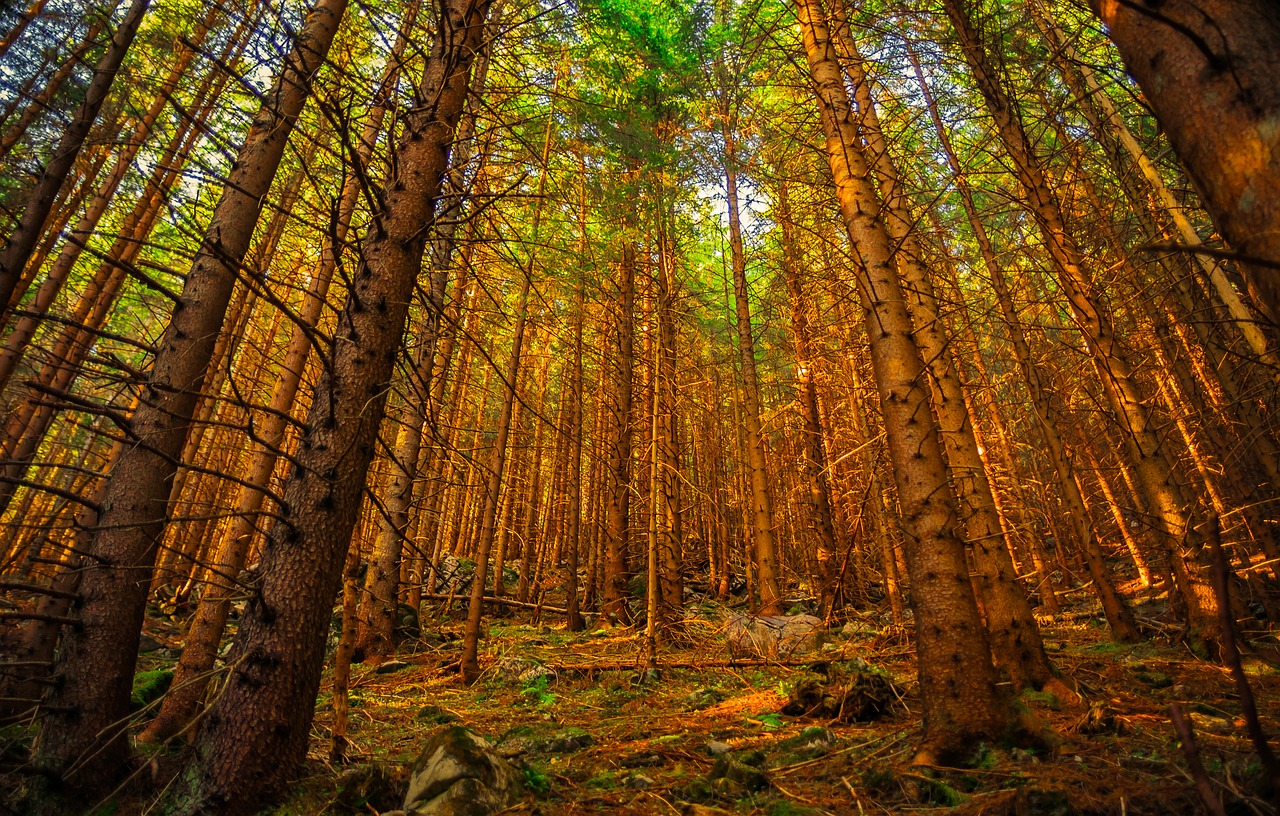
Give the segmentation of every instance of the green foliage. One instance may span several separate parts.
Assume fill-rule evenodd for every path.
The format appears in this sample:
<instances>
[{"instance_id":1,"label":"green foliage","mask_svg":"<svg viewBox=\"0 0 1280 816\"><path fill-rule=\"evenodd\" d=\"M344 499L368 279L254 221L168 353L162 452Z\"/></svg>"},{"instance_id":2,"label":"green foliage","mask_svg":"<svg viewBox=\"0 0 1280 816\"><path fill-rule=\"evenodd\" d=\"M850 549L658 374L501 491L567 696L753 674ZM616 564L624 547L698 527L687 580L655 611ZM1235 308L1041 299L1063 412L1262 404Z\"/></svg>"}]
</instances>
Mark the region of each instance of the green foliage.
<instances>
[{"instance_id":1,"label":"green foliage","mask_svg":"<svg viewBox=\"0 0 1280 816\"><path fill-rule=\"evenodd\" d=\"M918 797L921 802L949 807L957 807L965 801L965 797L952 787L946 783L936 779L923 777L918 780Z\"/></svg>"},{"instance_id":2,"label":"green foliage","mask_svg":"<svg viewBox=\"0 0 1280 816\"><path fill-rule=\"evenodd\" d=\"M540 795L545 795L551 792L551 778L547 773L536 766L532 765L526 765L522 768L523 780L524 786L534 793Z\"/></svg>"},{"instance_id":3,"label":"green foliage","mask_svg":"<svg viewBox=\"0 0 1280 816\"><path fill-rule=\"evenodd\" d=\"M557 699L557 695L549 691L550 678L546 675L541 675L526 683L521 690L521 695L526 698L535 709L547 709L554 705Z\"/></svg>"},{"instance_id":4,"label":"green foliage","mask_svg":"<svg viewBox=\"0 0 1280 816\"><path fill-rule=\"evenodd\" d=\"M781 729L785 726L785 722L777 712L761 712L754 715L748 716L747 720L756 724L766 731L773 731Z\"/></svg>"}]
</instances>

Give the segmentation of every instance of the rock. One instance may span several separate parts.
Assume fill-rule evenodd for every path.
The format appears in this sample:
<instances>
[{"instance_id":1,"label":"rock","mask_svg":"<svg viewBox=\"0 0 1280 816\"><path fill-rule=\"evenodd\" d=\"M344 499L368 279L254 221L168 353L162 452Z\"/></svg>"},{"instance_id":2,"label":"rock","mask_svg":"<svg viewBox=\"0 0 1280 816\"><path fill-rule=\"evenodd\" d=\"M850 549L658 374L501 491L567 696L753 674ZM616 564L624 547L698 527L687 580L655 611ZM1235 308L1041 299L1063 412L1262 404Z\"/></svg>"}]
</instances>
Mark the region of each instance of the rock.
<instances>
[{"instance_id":1,"label":"rock","mask_svg":"<svg viewBox=\"0 0 1280 816\"><path fill-rule=\"evenodd\" d=\"M512 758L530 754L565 754L572 753L595 744L594 738L582 728L569 727L548 733L539 733L538 726L517 726L504 734L494 749L503 757Z\"/></svg>"},{"instance_id":2,"label":"rock","mask_svg":"<svg viewBox=\"0 0 1280 816\"><path fill-rule=\"evenodd\" d=\"M864 639L872 637L878 634L879 629L860 620L855 620L845 623L840 632L841 636L848 638L853 638Z\"/></svg>"},{"instance_id":3,"label":"rock","mask_svg":"<svg viewBox=\"0 0 1280 816\"><path fill-rule=\"evenodd\" d=\"M724 629L733 655L754 655L764 657L787 657L810 652L818 648L824 634L821 620L814 615L764 616L753 617L742 615L731 617Z\"/></svg>"},{"instance_id":4,"label":"rock","mask_svg":"<svg viewBox=\"0 0 1280 816\"><path fill-rule=\"evenodd\" d=\"M475 572L475 563L467 559L461 559L449 554L441 557L438 567L439 585L442 589L443 594L454 595L460 595L468 592Z\"/></svg>"},{"instance_id":5,"label":"rock","mask_svg":"<svg viewBox=\"0 0 1280 816\"><path fill-rule=\"evenodd\" d=\"M738 799L749 793L759 792L769 787L769 779L764 771L726 755L719 757L707 777L712 789L720 796L731 799Z\"/></svg>"},{"instance_id":6,"label":"rock","mask_svg":"<svg viewBox=\"0 0 1280 816\"><path fill-rule=\"evenodd\" d=\"M806 728L799 734L782 741L778 747L807 756L818 756L826 753L836 742L836 738L833 732L828 728L816 726Z\"/></svg>"},{"instance_id":7,"label":"rock","mask_svg":"<svg viewBox=\"0 0 1280 816\"><path fill-rule=\"evenodd\" d=\"M733 747L723 742L711 741L706 744L706 749L708 754L714 757L718 757L732 751Z\"/></svg>"},{"instance_id":8,"label":"rock","mask_svg":"<svg viewBox=\"0 0 1280 816\"><path fill-rule=\"evenodd\" d=\"M621 767L630 769L646 767L656 767L665 764L666 760L662 755L650 752L645 752L621 759L618 763Z\"/></svg>"},{"instance_id":9,"label":"rock","mask_svg":"<svg viewBox=\"0 0 1280 816\"><path fill-rule=\"evenodd\" d=\"M1158 672L1136 672L1135 677L1141 681L1157 689L1170 687L1175 683L1169 675Z\"/></svg>"},{"instance_id":10,"label":"rock","mask_svg":"<svg viewBox=\"0 0 1280 816\"><path fill-rule=\"evenodd\" d=\"M413 816L484 816L514 805L522 790L522 774L506 760L497 754L488 742L465 728L454 726L438 732L427 744L413 766L403 809Z\"/></svg>"},{"instance_id":11,"label":"rock","mask_svg":"<svg viewBox=\"0 0 1280 816\"><path fill-rule=\"evenodd\" d=\"M421 708L415 716L415 720L420 722L439 725L448 724L456 721L457 719L454 715L437 705L428 705Z\"/></svg>"},{"instance_id":12,"label":"rock","mask_svg":"<svg viewBox=\"0 0 1280 816\"><path fill-rule=\"evenodd\" d=\"M694 711L705 709L724 701L728 697L724 693L716 689L710 688L699 688L685 697L685 703L689 710Z\"/></svg>"},{"instance_id":13,"label":"rock","mask_svg":"<svg viewBox=\"0 0 1280 816\"><path fill-rule=\"evenodd\" d=\"M139 639L139 644L138 651L143 654L156 652L163 648L163 644L154 638L146 634L142 634Z\"/></svg>"},{"instance_id":14,"label":"rock","mask_svg":"<svg viewBox=\"0 0 1280 816\"><path fill-rule=\"evenodd\" d=\"M413 606L402 603L397 606L395 633L398 638L415 638L421 635L421 630L418 612Z\"/></svg>"},{"instance_id":15,"label":"rock","mask_svg":"<svg viewBox=\"0 0 1280 816\"><path fill-rule=\"evenodd\" d=\"M547 677L549 682L556 678L556 674L553 670L537 661L524 658L505 658L497 664L497 671L500 676L509 680L514 680L527 684L535 682L541 677Z\"/></svg>"},{"instance_id":16,"label":"rock","mask_svg":"<svg viewBox=\"0 0 1280 816\"><path fill-rule=\"evenodd\" d=\"M643 774L636 773L630 775L624 780L623 785L629 789L638 790L647 790L653 787L654 781L649 777Z\"/></svg>"},{"instance_id":17,"label":"rock","mask_svg":"<svg viewBox=\"0 0 1280 816\"><path fill-rule=\"evenodd\" d=\"M375 668L373 673L380 674L388 674L396 672L411 666L408 662L399 660L388 660Z\"/></svg>"},{"instance_id":18,"label":"rock","mask_svg":"<svg viewBox=\"0 0 1280 816\"><path fill-rule=\"evenodd\" d=\"M343 771L336 780L337 793L334 803L340 808L351 813L368 813L370 808L381 814L395 809L403 800L407 778L407 768L377 763L355 765Z\"/></svg>"},{"instance_id":19,"label":"rock","mask_svg":"<svg viewBox=\"0 0 1280 816\"><path fill-rule=\"evenodd\" d=\"M552 735L548 741L544 750L548 753L556 754L571 753L594 745L594 739L590 734L580 729L570 728Z\"/></svg>"}]
</instances>

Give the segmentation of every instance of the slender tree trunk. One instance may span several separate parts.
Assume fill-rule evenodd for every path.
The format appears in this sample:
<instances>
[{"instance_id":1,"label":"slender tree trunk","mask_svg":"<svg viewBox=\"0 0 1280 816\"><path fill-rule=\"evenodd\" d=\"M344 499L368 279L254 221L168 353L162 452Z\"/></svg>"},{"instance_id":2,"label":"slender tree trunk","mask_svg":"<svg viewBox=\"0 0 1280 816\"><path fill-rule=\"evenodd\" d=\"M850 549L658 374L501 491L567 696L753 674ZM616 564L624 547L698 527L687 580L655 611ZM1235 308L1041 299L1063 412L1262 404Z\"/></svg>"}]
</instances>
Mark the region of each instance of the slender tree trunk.
<instances>
[{"instance_id":1,"label":"slender tree trunk","mask_svg":"<svg viewBox=\"0 0 1280 816\"><path fill-rule=\"evenodd\" d=\"M797 0L802 36L827 141L827 150L847 235L861 264L857 279L895 477L903 510L902 526L907 535L906 558L911 579L925 735L916 761L938 763L971 749L977 739L989 739L1004 731L1012 713L997 699L994 671L984 629L970 585L964 549L937 428L933 421L924 384L924 366L915 340L901 285L894 270L892 242L884 224L854 114L825 21L815 0Z\"/></svg>"},{"instance_id":2,"label":"slender tree trunk","mask_svg":"<svg viewBox=\"0 0 1280 816\"><path fill-rule=\"evenodd\" d=\"M146 142L156 122L177 85L196 55L207 35L222 13L221 5L212 5L190 36L190 42L179 49L178 57L156 93L155 98L143 114L115 156L113 169L99 186L77 224L64 240L63 246L31 302L24 306L25 313L17 320L0 349L0 390L8 382L18 361L41 321L59 293L114 197L119 186L132 166L135 158Z\"/></svg>"},{"instance_id":3,"label":"slender tree trunk","mask_svg":"<svg viewBox=\"0 0 1280 816\"><path fill-rule=\"evenodd\" d=\"M1116 592L1108 574L1098 541L1084 503L1078 479L1058 427L1062 419L1051 390L1034 360L1003 269L976 206L973 191L955 153L915 54L910 56L936 131L953 175L971 229L975 237L1016 357L1031 397L1034 414L1045 440L1060 492L1067 506L1069 518L1076 540L1086 553L1088 564L1114 637L1123 642L1131 642L1139 636L1128 604ZM1044 572L1039 567L1042 597L1053 597L1053 586Z\"/></svg>"},{"instance_id":4,"label":"slender tree trunk","mask_svg":"<svg viewBox=\"0 0 1280 816\"><path fill-rule=\"evenodd\" d=\"M761 408L744 248L741 230L738 196L738 165L736 142L726 91L722 91L721 130L724 141L724 166L738 346L741 363L743 410L746 428L751 500L753 538L757 565L761 615L779 615L784 611L779 577L778 554L766 458L766 444L761 421Z\"/></svg>"},{"instance_id":5,"label":"slender tree trunk","mask_svg":"<svg viewBox=\"0 0 1280 816\"><path fill-rule=\"evenodd\" d=\"M21 218L0 253L0 307L11 302L32 252L40 238L47 217L59 192L62 188L107 97L116 75L136 35L143 18L150 4L150 0L133 0L95 69L80 106L67 126L35 185L25 202Z\"/></svg>"},{"instance_id":6,"label":"slender tree trunk","mask_svg":"<svg viewBox=\"0 0 1280 816\"><path fill-rule=\"evenodd\" d=\"M629 540L632 450L632 412L634 351L635 273L636 270L635 247L628 241L623 247L619 270L615 336L617 345L612 372L612 385L607 396L613 427L609 442L607 474L606 540L602 614L611 621L625 625L631 622L626 600L629 580L628 549Z\"/></svg>"},{"instance_id":7,"label":"slender tree trunk","mask_svg":"<svg viewBox=\"0 0 1280 816\"><path fill-rule=\"evenodd\" d=\"M1217 640L1216 599L1197 562L1195 538L1190 515L1192 507L1174 480L1161 435L1157 432L1130 363L1119 344L1111 316L1102 305L1094 280L1084 265L1084 255L1067 228L1059 200L1049 186L1023 126L987 54L981 37L969 16L968 0L944 0L945 9L957 32L965 56L1010 157L1027 198L1027 209L1036 220L1077 326L1081 332L1108 399L1116 415L1130 458L1134 462L1148 508L1163 526L1167 548L1173 557L1178 590L1184 597L1195 636L1211 643Z\"/></svg>"},{"instance_id":8,"label":"slender tree trunk","mask_svg":"<svg viewBox=\"0 0 1280 816\"><path fill-rule=\"evenodd\" d=\"M284 485L284 501L265 547L250 602L228 660L238 665L200 731L194 763L176 800L186 812L220 812L236 816L253 811L263 798L279 794L304 757L323 660L325 630L361 502L397 348L401 346L412 288L422 266L428 226L448 163L449 149L466 99L472 60L483 42L489 0L444 0L439 9L430 54L395 152L396 179L385 187L383 216L363 239L363 257L334 333L354 341L333 344L315 391L300 447Z\"/></svg>"}]
</instances>

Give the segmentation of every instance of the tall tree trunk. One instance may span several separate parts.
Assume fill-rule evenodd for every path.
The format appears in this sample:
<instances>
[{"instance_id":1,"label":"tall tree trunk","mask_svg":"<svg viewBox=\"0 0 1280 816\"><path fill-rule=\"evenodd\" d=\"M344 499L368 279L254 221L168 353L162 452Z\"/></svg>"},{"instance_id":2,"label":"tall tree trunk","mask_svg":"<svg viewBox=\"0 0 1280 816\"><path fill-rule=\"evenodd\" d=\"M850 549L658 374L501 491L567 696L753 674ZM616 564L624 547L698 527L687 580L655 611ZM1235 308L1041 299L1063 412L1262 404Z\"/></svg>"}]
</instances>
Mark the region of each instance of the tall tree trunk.
<instances>
[{"instance_id":1,"label":"tall tree trunk","mask_svg":"<svg viewBox=\"0 0 1280 816\"><path fill-rule=\"evenodd\" d=\"M613 428L609 441L607 472L607 498L605 529L606 542L602 613L608 620L625 625L630 623L630 613L626 604L629 574L628 553L630 513L633 420L632 415L634 348L635 275L636 267L635 248L629 239L623 246L620 264L615 321L616 352L613 356L611 384L607 396Z\"/></svg>"},{"instance_id":2,"label":"tall tree trunk","mask_svg":"<svg viewBox=\"0 0 1280 816\"><path fill-rule=\"evenodd\" d=\"M1157 431L1128 359L1118 342L1112 317L1103 306L1095 282L1085 266L1084 254L1068 230L1059 200L1048 183L1027 134L988 55L981 36L969 15L969 0L944 0L945 9L958 35L964 55L1015 168L1017 177L1027 198L1027 208L1036 221L1077 327L1081 332L1137 473L1149 511L1162 525L1180 593L1188 606L1189 621L1196 637L1211 643L1217 641L1217 604L1208 581L1197 561L1196 534L1191 521L1192 506L1175 482L1161 435Z\"/></svg>"},{"instance_id":3,"label":"tall tree trunk","mask_svg":"<svg viewBox=\"0 0 1280 816\"><path fill-rule=\"evenodd\" d=\"M1116 592L1108 574L1097 537L1084 503L1078 479L1058 427L1063 420L1053 397L1053 392L1034 360L1003 269L978 211L972 188L952 146L949 134L941 119L916 55L912 50L910 57L927 106L961 198L969 225L977 241L980 255L991 280L1001 314L1032 402L1033 413L1044 437L1059 489L1067 508L1072 530L1079 545L1083 548L1113 636L1121 642L1132 642L1138 638L1138 631L1127 603ZM1044 571L1037 569L1040 574L1042 596L1053 597L1053 587Z\"/></svg>"},{"instance_id":4,"label":"tall tree trunk","mask_svg":"<svg viewBox=\"0 0 1280 816\"><path fill-rule=\"evenodd\" d=\"M724 142L724 166L738 347L741 363L743 414L746 425L753 535L760 599L759 615L779 615L784 611L779 576L778 554L766 456L766 442L761 421L761 408L744 248L741 230L738 195L738 166L736 137L727 89L723 89L721 103L721 131Z\"/></svg>"},{"instance_id":5,"label":"tall tree trunk","mask_svg":"<svg viewBox=\"0 0 1280 816\"><path fill-rule=\"evenodd\" d=\"M827 461L815 375L812 331L809 315L810 304L801 284L799 270L802 264L795 238L786 179L780 178L778 188L778 219L782 232L783 272L790 301L791 316L798 384L797 404L803 425L803 441L802 452L808 485L812 523L818 537L817 553L820 607L824 616L829 620L838 603L836 595L841 569L827 470Z\"/></svg>"},{"instance_id":6,"label":"tall tree trunk","mask_svg":"<svg viewBox=\"0 0 1280 816\"><path fill-rule=\"evenodd\" d=\"M396 179L385 187L383 216L364 237L362 262L355 274L334 335L352 340L331 345L283 492L284 502L264 549L253 592L228 661L240 668L232 674L200 731L194 763L174 801L189 813L219 812L237 816L251 812L263 798L280 794L304 757L323 662L325 632L366 483L396 353L402 342L412 289L421 268L434 207L448 163L449 149L465 102L472 62L484 39L488 0L444 0L439 7L431 50L395 152Z\"/></svg>"},{"instance_id":7,"label":"tall tree trunk","mask_svg":"<svg viewBox=\"0 0 1280 816\"><path fill-rule=\"evenodd\" d=\"M289 420L312 350L314 330L319 321L361 191L360 178L368 167L398 75L402 56L420 4L415 2L404 11L397 40L352 160L357 165L345 181L340 194L334 226L321 251L290 338L265 417L255 427L257 437L243 483L236 498L236 512L217 547L210 582L200 600L169 692L165 697L159 713L138 738L143 742L162 742L185 728L197 713L213 668L235 592L240 589L238 578L244 568L254 540L271 479L284 441Z\"/></svg>"},{"instance_id":8,"label":"tall tree trunk","mask_svg":"<svg viewBox=\"0 0 1280 816\"><path fill-rule=\"evenodd\" d=\"M826 24L815 0L797 0L802 36L827 143L827 152L848 237L859 263L857 279L894 472L903 513L902 526L907 535L906 560L911 579L925 735L916 760L937 764L972 749L976 741L1002 734L1012 714L997 696L994 671L984 629L970 585L963 543L936 424L932 418L924 382L924 367L893 261L893 245L883 221L855 117Z\"/></svg>"},{"instance_id":9,"label":"tall tree trunk","mask_svg":"<svg viewBox=\"0 0 1280 816\"><path fill-rule=\"evenodd\" d=\"M37 760L71 787L97 792L112 784L125 762L124 731L140 630L157 547L163 534L171 484L240 266L291 133L309 93L310 83L324 60L346 7L346 0L323 0L308 16L276 82L256 116L211 219L155 359L140 402L131 418L129 432L139 443L126 451L112 472L91 547L93 564L82 578L82 625L66 634L56 663L60 684L50 694L50 707L38 739Z\"/></svg>"},{"instance_id":10,"label":"tall tree trunk","mask_svg":"<svg viewBox=\"0 0 1280 816\"><path fill-rule=\"evenodd\" d=\"M931 271L926 269L917 229L904 188L889 151L863 65L843 13L836 13L833 36L838 50L846 53L845 68L853 86L866 151L881 193L885 226L898 248L893 259L903 284L914 325L914 337L926 362L932 397L952 481L977 573L975 579L985 618L993 658L997 667L1008 675L1016 688L1041 688L1055 678L1027 597L1019 581L1004 534L1004 526L969 415L967 395L959 378L948 337L940 317Z\"/></svg>"},{"instance_id":11,"label":"tall tree trunk","mask_svg":"<svg viewBox=\"0 0 1280 816\"><path fill-rule=\"evenodd\" d=\"M58 142L34 187L26 199L20 220L0 253L0 309L12 299L32 253L41 236L46 219L59 192L62 188L108 95L116 75L137 33L143 18L150 4L150 0L133 0L95 69L80 105Z\"/></svg>"}]
</instances>

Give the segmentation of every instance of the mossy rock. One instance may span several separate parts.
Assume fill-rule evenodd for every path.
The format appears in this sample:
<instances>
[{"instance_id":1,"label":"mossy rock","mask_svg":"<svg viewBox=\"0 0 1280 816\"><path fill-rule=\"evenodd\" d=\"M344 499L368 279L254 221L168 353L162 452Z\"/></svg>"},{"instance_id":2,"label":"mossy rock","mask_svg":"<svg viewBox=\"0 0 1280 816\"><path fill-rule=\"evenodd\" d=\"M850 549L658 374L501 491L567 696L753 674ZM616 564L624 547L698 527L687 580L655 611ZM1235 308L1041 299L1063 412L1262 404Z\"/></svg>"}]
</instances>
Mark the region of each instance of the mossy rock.
<instances>
[{"instance_id":1,"label":"mossy rock","mask_svg":"<svg viewBox=\"0 0 1280 816\"><path fill-rule=\"evenodd\" d=\"M732 799L740 798L744 795L765 790L770 786L767 774L762 770L726 754L717 759L715 764L707 776L707 780L719 795Z\"/></svg>"},{"instance_id":2,"label":"mossy rock","mask_svg":"<svg viewBox=\"0 0 1280 816\"><path fill-rule=\"evenodd\" d=\"M159 669L140 672L134 676L130 700L133 710L141 709L157 700L167 692L173 680L174 672L170 669Z\"/></svg>"},{"instance_id":3,"label":"mossy rock","mask_svg":"<svg viewBox=\"0 0 1280 816\"><path fill-rule=\"evenodd\" d=\"M1157 689L1168 688L1174 684L1173 678L1166 674L1158 672L1135 672L1135 677L1139 680Z\"/></svg>"},{"instance_id":4,"label":"mossy rock","mask_svg":"<svg viewBox=\"0 0 1280 816\"><path fill-rule=\"evenodd\" d=\"M835 734L828 728L820 726L813 726L804 728L801 733L780 742L778 747L784 750L805 758L810 758L826 754L836 743Z\"/></svg>"},{"instance_id":5,"label":"mossy rock","mask_svg":"<svg viewBox=\"0 0 1280 816\"><path fill-rule=\"evenodd\" d=\"M368 763L354 766L342 772L336 780L337 794L334 799L335 810L350 813L368 813L370 808L378 812L398 809L403 801L408 782L408 768L380 763Z\"/></svg>"}]
</instances>

